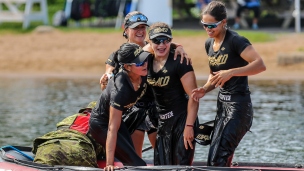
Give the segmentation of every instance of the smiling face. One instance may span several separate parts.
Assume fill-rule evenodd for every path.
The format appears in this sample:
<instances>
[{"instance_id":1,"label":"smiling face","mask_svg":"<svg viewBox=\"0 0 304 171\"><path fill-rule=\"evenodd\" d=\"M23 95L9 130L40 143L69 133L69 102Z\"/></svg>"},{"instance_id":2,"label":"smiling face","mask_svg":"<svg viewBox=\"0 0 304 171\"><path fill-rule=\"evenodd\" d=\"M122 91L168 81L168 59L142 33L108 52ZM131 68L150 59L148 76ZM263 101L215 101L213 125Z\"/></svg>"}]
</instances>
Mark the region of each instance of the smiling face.
<instances>
[{"instance_id":1,"label":"smiling face","mask_svg":"<svg viewBox=\"0 0 304 171\"><path fill-rule=\"evenodd\" d=\"M155 56L160 57L165 57L169 54L170 48L171 43L172 39L165 36L160 36L155 38L151 40L150 39L151 46L154 52Z\"/></svg>"},{"instance_id":2,"label":"smiling face","mask_svg":"<svg viewBox=\"0 0 304 171\"><path fill-rule=\"evenodd\" d=\"M125 43L121 45L117 52L117 58L119 63L122 64L123 64L124 70L126 70L130 77L130 74L134 76L146 76L147 74L147 65L148 57L152 55L148 52L145 52L138 44L132 43Z\"/></svg>"},{"instance_id":3,"label":"smiling face","mask_svg":"<svg viewBox=\"0 0 304 171\"><path fill-rule=\"evenodd\" d=\"M203 24L204 22L203 27L206 31L209 37L212 38L218 37L220 34L225 28L226 23L226 19L223 19L221 22L216 20L215 17L214 17L209 14L206 14L202 16L202 22Z\"/></svg>"},{"instance_id":4,"label":"smiling face","mask_svg":"<svg viewBox=\"0 0 304 171\"><path fill-rule=\"evenodd\" d=\"M220 32L225 32L226 28L227 20L227 11L224 3L220 1L211 1L204 9L201 15L202 19L201 20L203 27L206 31L209 37L214 38L220 38L221 36Z\"/></svg>"},{"instance_id":5,"label":"smiling face","mask_svg":"<svg viewBox=\"0 0 304 171\"><path fill-rule=\"evenodd\" d=\"M127 36L128 34L129 42L131 43L135 43L139 45L142 45L145 41L147 31L146 29L146 25L142 24L134 28L127 28L126 31Z\"/></svg>"},{"instance_id":6,"label":"smiling face","mask_svg":"<svg viewBox=\"0 0 304 171\"><path fill-rule=\"evenodd\" d=\"M172 33L171 29L168 24L161 22L155 22L157 23L153 23L149 28L149 42L154 53L155 57L155 58L159 58L168 57L170 51L170 47L172 39Z\"/></svg>"}]
</instances>

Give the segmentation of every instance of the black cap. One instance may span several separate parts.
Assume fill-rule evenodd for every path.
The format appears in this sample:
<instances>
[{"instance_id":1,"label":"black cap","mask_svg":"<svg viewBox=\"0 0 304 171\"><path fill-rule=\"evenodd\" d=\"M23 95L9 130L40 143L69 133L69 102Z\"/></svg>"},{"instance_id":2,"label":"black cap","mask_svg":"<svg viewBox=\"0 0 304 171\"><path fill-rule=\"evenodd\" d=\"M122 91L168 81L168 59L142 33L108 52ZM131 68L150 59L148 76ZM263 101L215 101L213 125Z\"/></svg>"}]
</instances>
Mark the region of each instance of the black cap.
<instances>
[{"instance_id":1,"label":"black cap","mask_svg":"<svg viewBox=\"0 0 304 171\"><path fill-rule=\"evenodd\" d=\"M118 51L118 62L122 64L129 63L139 63L144 62L149 55L151 55L150 53L145 51L138 45L134 43L124 43L120 48Z\"/></svg>"},{"instance_id":2,"label":"black cap","mask_svg":"<svg viewBox=\"0 0 304 171\"><path fill-rule=\"evenodd\" d=\"M166 27L157 27L155 28L150 30L149 33L149 39L153 39L159 36L165 36L171 38L172 38L172 33L170 28Z\"/></svg>"},{"instance_id":3,"label":"black cap","mask_svg":"<svg viewBox=\"0 0 304 171\"><path fill-rule=\"evenodd\" d=\"M214 120L201 124L198 124L200 125L194 128L195 139L194 139L198 144L203 145L209 145L211 142L211 134L213 130L214 126Z\"/></svg>"},{"instance_id":4,"label":"black cap","mask_svg":"<svg viewBox=\"0 0 304 171\"><path fill-rule=\"evenodd\" d=\"M138 26L139 25L144 24L142 25L150 26L146 23L148 22L144 22L140 21L142 22L130 22L128 26L126 23L125 28L129 27L130 28L134 28Z\"/></svg>"}]
</instances>

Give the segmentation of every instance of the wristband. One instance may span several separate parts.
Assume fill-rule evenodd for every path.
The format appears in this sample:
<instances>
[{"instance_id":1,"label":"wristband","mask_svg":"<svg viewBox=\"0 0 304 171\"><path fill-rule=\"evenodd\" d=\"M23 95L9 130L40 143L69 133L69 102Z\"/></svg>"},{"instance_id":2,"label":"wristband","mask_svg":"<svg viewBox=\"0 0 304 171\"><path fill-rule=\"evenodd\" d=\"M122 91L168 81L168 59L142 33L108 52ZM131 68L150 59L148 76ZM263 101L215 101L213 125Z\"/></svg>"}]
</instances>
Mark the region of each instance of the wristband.
<instances>
[{"instance_id":1,"label":"wristband","mask_svg":"<svg viewBox=\"0 0 304 171\"><path fill-rule=\"evenodd\" d=\"M110 79L115 75L112 73L112 72L110 73L106 73L109 80Z\"/></svg>"},{"instance_id":2,"label":"wristband","mask_svg":"<svg viewBox=\"0 0 304 171\"><path fill-rule=\"evenodd\" d=\"M194 125L188 124L185 126L190 127L194 127Z\"/></svg>"}]
</instances>

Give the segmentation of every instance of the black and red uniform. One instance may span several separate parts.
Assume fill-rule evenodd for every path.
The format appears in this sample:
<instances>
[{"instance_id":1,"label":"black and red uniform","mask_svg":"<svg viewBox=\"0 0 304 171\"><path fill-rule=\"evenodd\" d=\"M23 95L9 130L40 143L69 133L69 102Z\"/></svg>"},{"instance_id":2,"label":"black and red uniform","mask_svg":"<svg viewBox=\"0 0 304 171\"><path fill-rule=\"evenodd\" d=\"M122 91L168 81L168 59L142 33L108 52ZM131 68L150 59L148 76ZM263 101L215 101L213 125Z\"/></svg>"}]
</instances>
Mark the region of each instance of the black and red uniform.
<instances>
[{"instance_id":1,"label":"black and red uniform","mask_svg":"<svg viewBox=\"0 0 304 171\"><path fill-rule=\"evenodd\" d=\"M142 82L139 89L135 91L126 71L120 71L111 79L110 79L106 88L101 94L100 98L97 102L96 107L92 111L89 124L90 124L90 132L93 138L104 147L106 146L106 141L108 129L109 117L110 111L109 113L110 106L116 109L120 110L124 113L136 103L146 92L147 88L146 76L142 78ZM146 164L136 153L134 147L130 134L124 122L121 120L121 124L117 134L117 141L115 153L115 157L123 163L127 165L138 166L145 166Z\"/></svg>"},{"instance_id":2,"label":"black and red uniform","mask_svg":"<svg viewBox=\"0 0 304 171\"><path fill-rule=\"evenodd\" d=\"M234 76L224 84L224 86L219 90L217 102L217 114L215 118L215 122L210 149L209 150L207 166L230 166L234 152L242 138L249 130L252 124L253 115L253 111L250 94L248 83L248 76ZM246 66L249 63L243 59L240 55L247 46L252 45L246 38L239 35L235 32L228 29L225 36L223 43L218 51L214 51L213 48L214 39L210 38L206 41L205 46L208 57L210 69L213 72Z\"/></svg>"},{"instance_id":3,"label":"black and red uniform","mask_svg":"<svg viewBox=\"0 0 304 171\"><path fill-rule=\"evenodd\" d=\"M155 150L154 153L154 165L191 165L193 159L194 153L194 149L190 149L186 150L184 145L183 132L185 127L187 116L188 97L183 87L182 83L180 79L188 72L193 71L192 65L187 65L185 59L181 65L180 62L180 57L176 60L173 59L174 54L171 51L163 68L157 72L153 72L153 59L149 59L148 65L148 84L151 85L155 96L156 100L157 109L159 114L159 122L158 131ZM195 124L199 124L197 119ZM193 145L195 148L195 144L193 141Z\"/></svg>"}]
</instances>

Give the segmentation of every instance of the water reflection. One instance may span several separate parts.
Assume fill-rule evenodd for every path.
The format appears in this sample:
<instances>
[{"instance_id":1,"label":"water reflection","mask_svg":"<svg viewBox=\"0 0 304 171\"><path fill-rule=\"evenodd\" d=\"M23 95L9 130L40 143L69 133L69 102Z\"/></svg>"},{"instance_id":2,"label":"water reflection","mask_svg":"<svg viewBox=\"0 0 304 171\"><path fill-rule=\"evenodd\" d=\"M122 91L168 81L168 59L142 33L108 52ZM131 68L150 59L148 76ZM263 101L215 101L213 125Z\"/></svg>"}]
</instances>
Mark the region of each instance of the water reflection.
<instances>
[{"instance_id":1,"label":"water reflection","mask_svg":"<svg viewBox=\"0 0 304 171\"><path fill-rule=\"evenodd\" d=\"M0 78L0 112L1 116L0 123L1 127L0 138L0 145L20 145L31 146L33 139L55 129L55 124L62 119L77 112L80 108L84 107L91 101L97 99L100 93L98 80L88 79L28 78L23 79L19 78ZM240 144L235 154L234 161L267 162L294 163L303 163L304 159L304 138L303 134L304 126L304 119L303 115L304 107L304 82L266 81L250 81L250 87L252 94L252 100L254 108L254 118L251 132L246 135ZM203 98L200 102L199 117L201 122L208 121L214 119L216 108L216 99L217 91L215 90ZM195 160L206 160L209 147L196 145ZM154 151L150 150L143 153L144 159L151 159ZM144 146L148 148L149 144L147 139ZM199 82L200 86L204 82Z\"/></svg>"}]
</instances>

